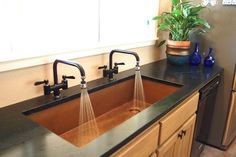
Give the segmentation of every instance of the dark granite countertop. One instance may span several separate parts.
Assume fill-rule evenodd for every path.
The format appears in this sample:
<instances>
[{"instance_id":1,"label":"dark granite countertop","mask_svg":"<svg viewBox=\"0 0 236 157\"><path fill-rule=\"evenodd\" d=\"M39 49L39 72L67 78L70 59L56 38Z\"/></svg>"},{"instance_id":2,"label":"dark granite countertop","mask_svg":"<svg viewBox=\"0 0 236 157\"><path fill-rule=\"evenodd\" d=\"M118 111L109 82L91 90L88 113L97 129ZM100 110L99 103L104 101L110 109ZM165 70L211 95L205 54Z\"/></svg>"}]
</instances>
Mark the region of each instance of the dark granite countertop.
<instances>
[{"instance_id":1,"label":"dark granite countertop","mask_svg":"<svg viewBox=\"0 0 236 157\"><path fill-rule=\"evenodd\" d=\"M168 112L189 96L200 89L215 77L221 73L224 70L216 65L211 68L205 68L202 66L175 66L168 64L165 59L160 61L148 64L141 67L141 72L143 76L166 82L182 85L182 87L176 92L158 102L119 125L113 129L102 135L88 144L81 148L78 148L47 129L28 119L23 113L24 112L35 108L35 110L44 109L50 106L56 105L70 100L79 97L80 90L79 86L72 87L62 93L63 97L58 100L53 100L51 96L42 96L5 107L0 109L0 156L7 157L56 157L67 157L80 156L84 157L107 156L109 155L121 147ZM115 80L111 82L104 78L88 82L88 90L95 90L135 74L133 69L122 72L115 76Z\"/></svg>"}]
</instances>

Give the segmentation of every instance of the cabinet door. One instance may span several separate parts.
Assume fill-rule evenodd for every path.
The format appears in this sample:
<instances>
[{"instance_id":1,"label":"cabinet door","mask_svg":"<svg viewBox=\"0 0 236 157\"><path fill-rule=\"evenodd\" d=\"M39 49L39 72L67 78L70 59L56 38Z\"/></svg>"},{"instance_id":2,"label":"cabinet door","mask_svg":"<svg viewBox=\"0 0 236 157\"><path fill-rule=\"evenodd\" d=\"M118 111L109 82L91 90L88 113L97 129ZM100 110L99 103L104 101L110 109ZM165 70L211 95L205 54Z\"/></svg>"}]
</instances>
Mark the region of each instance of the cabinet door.
<instances>
[{"instance_id":1,"label":"cabinet door","mask_svg":"<svg viewBox=\"0 0 236 157\"><path fill-rule=\"evenodd\" d=\"M199 95L199 93L195 93L187 98L182 104L182 105L172 112L166 117L160 121L160 139L159 144L161 145L172 135L193 115L196 112L198 103Z\"/></svg>"},{"instance_id":2,"label":"cabinet door","mask_svg":"<svg viewBox=\"0 0 236 157\"><path fill-rule=\"evenodd\" d=\"M179 142L178 137L178 133L176 133L168 139L158 150L158 157L176 157L178 153L177 151L179 150L176 149L179 144L178 144Z\"/></svg>"},{"instance_id":3,"label":"cabinet door","mask_svg":"<svg viewBox=\"0 0 236 157\"><path fill-rule=\"evenodd\" d=\"M181 130L182 138L180 141L181 148L180 148L181 153L180 157L190 157L192 143L194 130L195 126L196 115L195 115L191 117L183 126Z\"/></svg>"},{"instance_id":4,"label":"cabinet door","mask_svg":"<svg viewBox=\"0 0 236 157\"><path fill-rule=\"evenodd\" d=\"M189 157L190 155L191 148L193 136L194 129L196 117L195 113L182 127L165 142L158 150L158 157Z\"/></svg>"},{"instance_id":5,"label":"cabinet door","mask_svg":"<svg viewBox=\"0 0 236 157\"><path fill-rule=\"evenodd\" d=\"M157 157L157 154L158 153L154 152L148 157Z\"/></svg>"},{"instance_id":6,"label":"cabinet door","mask_svg":"<svg viewBox=\"0 0 236 157\"><path fill-rule=\"evenodd\" d=\"M133 157L131 156L138 157L148 157L154 155L158 145L158 139L159 129L159 125L157 124L155 124L146 130L140 135L127 144L122 148L110 156L113 157Z\"/></svg>"}]
</instances>

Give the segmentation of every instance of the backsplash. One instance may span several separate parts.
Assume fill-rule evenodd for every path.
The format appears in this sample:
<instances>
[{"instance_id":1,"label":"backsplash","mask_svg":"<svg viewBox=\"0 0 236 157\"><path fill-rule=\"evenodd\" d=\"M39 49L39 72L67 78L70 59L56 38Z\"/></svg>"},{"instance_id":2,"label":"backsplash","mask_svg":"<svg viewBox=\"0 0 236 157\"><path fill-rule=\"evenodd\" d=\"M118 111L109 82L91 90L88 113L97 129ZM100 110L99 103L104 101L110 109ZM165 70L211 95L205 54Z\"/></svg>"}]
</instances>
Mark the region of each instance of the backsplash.
<instances>
[{"instance_id":1,"label":"backsplash","mask_svg":"<svg viewBox=\"0 0 236 157\"><path fill-rule=\"evenodd\" d=\"M49 79L50 83L53 83L53 79L52 64L43 65L27 68L5 72L2 72L0 75L1 88L3 89L0 95L0 108L12 104L42 95L43 95L43 91L42 86L35 87L34 84L35 81L46 79ZM103 54L101 55L92 56L90 57L80 58L73 60L80 63L85 69L87 78L85 80L89 81L103 77L102 76L102 70L98 70L97 68L108 63L108 54ZM160 53L156 46L149 46L131 50L138 53L141 59L141 65L149 63L165 58L165 53ZM76 80L69 80L69 86L73 86L78 84L80 77L76 68L74 69L60 64L59 76L63 74L72 75L76 76ZM123 71L132 68L135 63L133 56L129 56L121 54L114 54L118 56L114 60L121 61L126 63L126 65L120 67L120 71Z\"/></svg>"}]
</instances>

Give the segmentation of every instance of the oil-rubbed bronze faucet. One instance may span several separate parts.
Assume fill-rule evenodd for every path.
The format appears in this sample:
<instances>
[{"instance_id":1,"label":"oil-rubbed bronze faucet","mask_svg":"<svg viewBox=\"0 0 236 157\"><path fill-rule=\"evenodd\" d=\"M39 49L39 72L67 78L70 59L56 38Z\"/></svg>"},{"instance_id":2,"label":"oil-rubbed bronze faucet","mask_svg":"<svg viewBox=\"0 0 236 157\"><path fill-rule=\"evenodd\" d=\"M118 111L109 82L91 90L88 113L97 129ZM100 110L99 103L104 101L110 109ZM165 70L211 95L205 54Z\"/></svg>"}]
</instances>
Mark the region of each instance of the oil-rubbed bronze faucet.
<instances>
[{"instance_id":1,"label":"oil-rubbed bronze faucet","mask_svg":"<svg viewBox=\"0 0 236 157\"><path fill-rule=\"evenodd\" d=\"M114 49L116 50L112 50L109 55L109 69L107 69L107 65L105 65L97 68L99 69L103 69L103 77L107 77L108 75L109 80L113 80L113 74L118 74L118 65L122 65L126 64L122 62L123 63L114 63L115 67L114 65L114 68L112 68L113 62L113 55L114 53L118 53L129 54L135 56L136 60L136 64L135 69L138 70L140 69L139 65L140 59L137 53L135 52L124 50Z\"/></svg>"},{"instance_id":2,"label":"oil-rubbed bronze faucet","mask_svg":"<svg viewBox=\"0 0 236 157\"><path fill-rule=\"evenodd\" d=\"M82 66L79 64L75 62L62 60L57 59L57 60L54 61L53 66L53 67L54 85L50 85L48 80L39 81L35 82L35 86L36 85L44 84L44 95L48 95L53 92L53 93L56 99L60 97L60 90L63 89L67 89L68 87L68 83L67 79L75 79L75 77L73 76L69 76L63 75L62 78L62 82L60 83L58 83L58 71L57 73L58 68L57 67L58 63L60 63L72 66L77 67L80 72L81 78L82 79L81 84L81 88L86 88L85 73L85 72Z\"/></svg>"}]
</instances>

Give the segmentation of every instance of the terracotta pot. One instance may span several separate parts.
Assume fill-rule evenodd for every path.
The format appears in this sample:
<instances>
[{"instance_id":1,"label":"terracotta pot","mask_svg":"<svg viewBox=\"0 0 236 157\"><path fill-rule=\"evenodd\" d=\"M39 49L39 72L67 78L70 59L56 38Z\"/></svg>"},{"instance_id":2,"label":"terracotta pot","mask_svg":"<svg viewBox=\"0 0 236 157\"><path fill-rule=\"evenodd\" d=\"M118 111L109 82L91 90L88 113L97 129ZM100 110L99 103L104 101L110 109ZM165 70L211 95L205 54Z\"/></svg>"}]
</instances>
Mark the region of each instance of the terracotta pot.
<instances>
[{"instance_id":1,"label":"terracotta pot","mask_svg":"<svg viewBox=\"0 0 236 157\"><path fill-rule=\"evenodd\" d=\"M191 42L189 41L177 41L169 40L167 41L168 47L173 48L174 48L189 49L190 45Z\"/></svg>"},{"instance_id":2,"label":"terracotta pot","mask_svg":"<svg viewBox=\"0 0 236 157\"><path fill-rule=\"evenodd\" d=\"M181 65L188 63L189 54L189 50L191 42L189 41L178 41L168 40L167 43L167 51L166 49L167 58L169 62L174 64Z\"/></svg>"}]
</instances>

